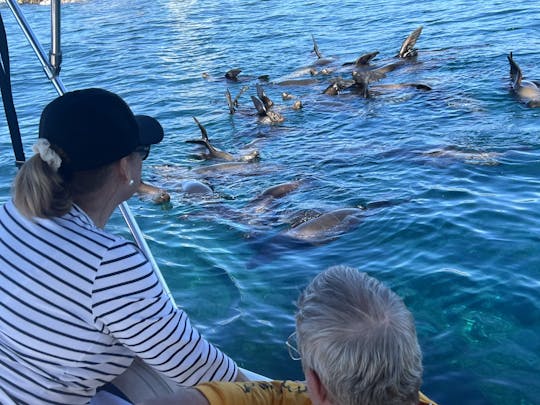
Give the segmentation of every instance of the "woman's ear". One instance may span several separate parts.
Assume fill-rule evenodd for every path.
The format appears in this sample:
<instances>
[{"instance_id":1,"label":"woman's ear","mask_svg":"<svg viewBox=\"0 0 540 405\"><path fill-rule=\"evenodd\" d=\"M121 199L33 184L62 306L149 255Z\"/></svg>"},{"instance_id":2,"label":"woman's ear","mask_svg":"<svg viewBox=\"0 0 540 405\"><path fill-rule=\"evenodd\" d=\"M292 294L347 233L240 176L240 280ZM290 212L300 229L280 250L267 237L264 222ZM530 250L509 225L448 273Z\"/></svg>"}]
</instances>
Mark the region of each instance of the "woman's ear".
<instances>
[{"instance_id":1,"label":"woman's ear","mask_svg":"<svg viewBox=\"0 0 540 405\"><path fill-rule=\"evenodd\" d=\"M324 405L322 404L330 405L328 394L326 389L322 383L317 373L312 369L309 368L305 370L306 383L311 400L314 405Z\"/></svg>"},{"instance_id":2,"label":"woman's ear","mask_svg":"<svg viewBox=\"0 0 540 405\"><path fill-rule=\"evenodd\" d=\"M122 158L118 161L118 167L117 165L118 174L120 181L120 182L125 183L129 182L129 181L132 177L131 170L132 170L130 162L130 155L129 155Z\"/></svg>"}]
</instances>

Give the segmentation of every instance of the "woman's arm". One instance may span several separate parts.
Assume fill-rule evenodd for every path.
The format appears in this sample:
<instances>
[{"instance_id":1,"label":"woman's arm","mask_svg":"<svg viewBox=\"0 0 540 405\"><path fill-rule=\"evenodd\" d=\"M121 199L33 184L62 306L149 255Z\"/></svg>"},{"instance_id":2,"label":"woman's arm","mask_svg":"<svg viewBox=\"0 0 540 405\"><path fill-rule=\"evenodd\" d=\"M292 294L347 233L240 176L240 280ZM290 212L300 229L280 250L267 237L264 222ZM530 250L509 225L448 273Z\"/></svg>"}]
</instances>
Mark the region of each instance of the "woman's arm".
<instances>
[{"instance_id":1,"label":"woman's arm","mask_svg":"<svg viewBox=\"0 0 540 405\"><path fill-rule=\"evenodd\" d=\"M156 370L180 384L190 386L206 381L218 380L229 381L234 380L237 372L237 365L230 358L203 338L197 330L193 328L186 313L175 306L166 294L150 263L131 242L125 241L111 245L108 255L104 257L96 275L93 294L93 313L96 327L115 337L119 342Z\"/></svg>"}]
</instances>

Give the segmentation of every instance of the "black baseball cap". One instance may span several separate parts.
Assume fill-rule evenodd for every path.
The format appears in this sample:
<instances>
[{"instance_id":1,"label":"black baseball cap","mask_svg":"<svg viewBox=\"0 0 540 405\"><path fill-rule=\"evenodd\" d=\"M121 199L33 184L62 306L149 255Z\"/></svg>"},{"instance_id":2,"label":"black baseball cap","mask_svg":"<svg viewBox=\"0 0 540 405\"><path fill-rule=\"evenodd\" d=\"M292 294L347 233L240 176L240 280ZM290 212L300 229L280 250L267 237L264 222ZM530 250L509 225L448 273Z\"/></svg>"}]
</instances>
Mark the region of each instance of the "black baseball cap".
<instances>
[{"instance_id":1,"label":"black baseball cap","mask_svg":"<svg viewBox=\"0 0 540 405\"><path fill-rule=\"evenodd\" d=\"M162 126L155 118L145 115L135 115L125 101L119 96L106 90L97 88L89 88L65 93L48 104L42 112L39 127L39 138L46 138L62 159L61 169L70 172L95 169L116 161L132 153L137 147L142 145L146 146L159 143L163 138L164 134Z\"/></svg>"}]
</instances>

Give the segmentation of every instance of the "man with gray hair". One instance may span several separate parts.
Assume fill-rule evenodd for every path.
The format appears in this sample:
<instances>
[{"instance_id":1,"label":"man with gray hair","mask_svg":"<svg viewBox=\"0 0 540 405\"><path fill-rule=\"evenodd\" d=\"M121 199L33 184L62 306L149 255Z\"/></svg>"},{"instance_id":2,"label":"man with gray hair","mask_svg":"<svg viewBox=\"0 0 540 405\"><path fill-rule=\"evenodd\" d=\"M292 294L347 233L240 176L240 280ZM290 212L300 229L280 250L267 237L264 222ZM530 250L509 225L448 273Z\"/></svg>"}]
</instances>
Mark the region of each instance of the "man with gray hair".
<instances>
[{"instance_id":1,"label":"man with gray hair","mask_svg":"<svg viewBox=\"0 0 540 405\"><path fill-rule=\"evenodd\" d=\"M146 404L248 405L295 404L310 405L403 405L436 404L419 391L422 380L422 354L418 343L413 317L399 296L374 278L353 268L344 266L333 266L317 275L301 294L297 304L296 331L287 340L292 359L301 359L306 382L278 381L243 382L237 383L210 382L184 389L170 397Z\"/></svg>"}]
</instances>

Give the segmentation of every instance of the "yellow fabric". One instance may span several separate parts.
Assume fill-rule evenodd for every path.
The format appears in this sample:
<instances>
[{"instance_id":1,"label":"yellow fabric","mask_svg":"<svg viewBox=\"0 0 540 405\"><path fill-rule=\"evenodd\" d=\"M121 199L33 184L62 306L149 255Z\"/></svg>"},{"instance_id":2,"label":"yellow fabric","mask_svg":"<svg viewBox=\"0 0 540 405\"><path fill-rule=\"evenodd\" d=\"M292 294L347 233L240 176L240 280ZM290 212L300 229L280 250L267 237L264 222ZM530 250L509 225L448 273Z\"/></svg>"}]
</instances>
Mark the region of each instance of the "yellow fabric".
<instances>
[{"instance_id":1,"label":"yellow fabric","mask_svg":"<svg viewBox=\"0 0 540 405\"><path fill-rule=\"evenodd\" d=\"M284 381L257 381L230 383L206 383L200 384L195 387L206 397L211 405L255 405L259 404L272 405L288 405L292 404L301 405L312 405L307 393L307 387L301 383L286 380Z\"/></svg>"},{"instance_id":2,"label":"yellow fabric","mask_svg":"<svg viewBox=\"0 0 540 405\"><path fill-rule=\"evenodd\" d=\"M200 384L194 387L200 391L207 399L211 405L312 405L307 392L307 388L305 384L286 380L287 381L256 381L231 383L221 382L213 382ZM438 405L431 400L421 392L419 392L419 405Z\"/></svg>"},{"instance_id":3,"label":"yellow fabric","mask_svg":"<svg viewBox=\"0 0 540 405\"><path fill-rule=\"evenodd\" d=\"M437 403L430 399L425 395L421 392L419 392L419 401L420 405L438 405Z\"/></svg>"}]
</instances>

